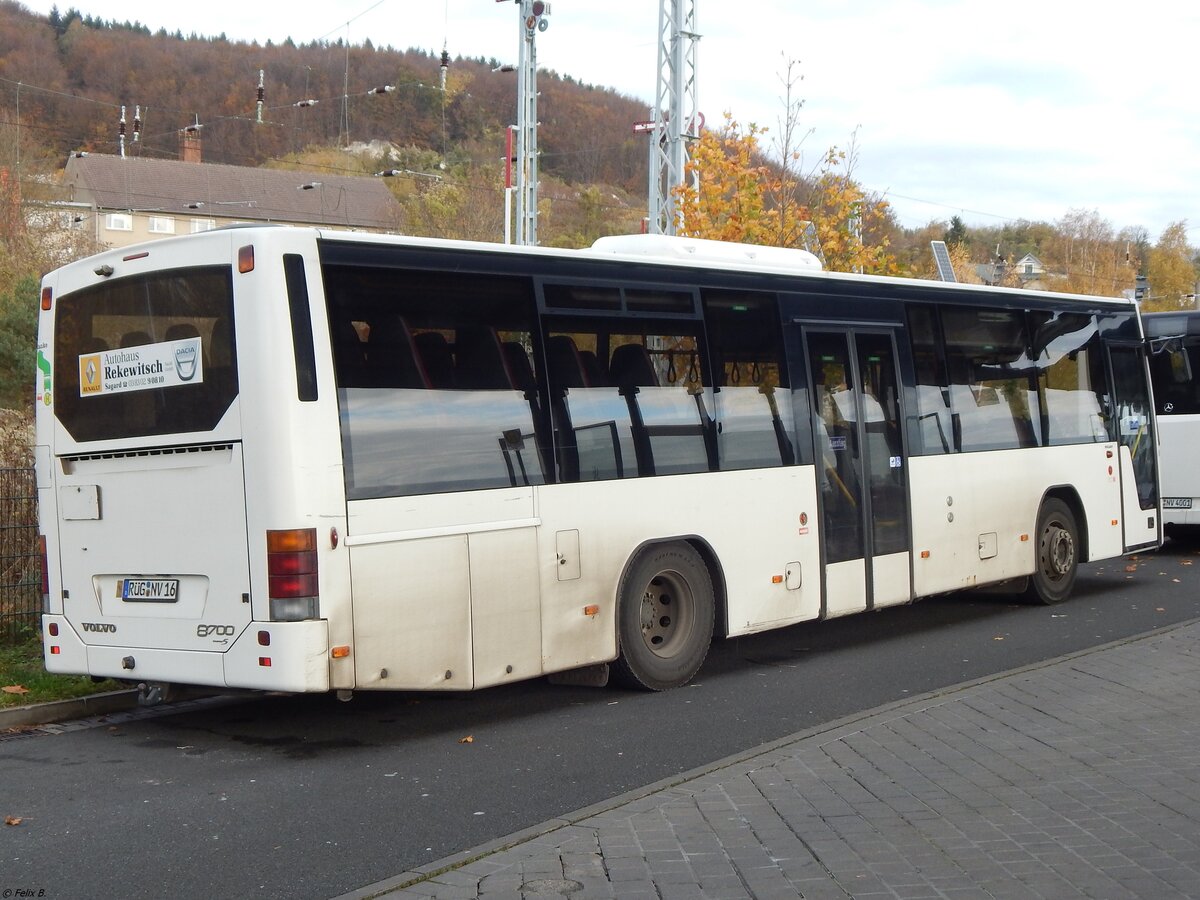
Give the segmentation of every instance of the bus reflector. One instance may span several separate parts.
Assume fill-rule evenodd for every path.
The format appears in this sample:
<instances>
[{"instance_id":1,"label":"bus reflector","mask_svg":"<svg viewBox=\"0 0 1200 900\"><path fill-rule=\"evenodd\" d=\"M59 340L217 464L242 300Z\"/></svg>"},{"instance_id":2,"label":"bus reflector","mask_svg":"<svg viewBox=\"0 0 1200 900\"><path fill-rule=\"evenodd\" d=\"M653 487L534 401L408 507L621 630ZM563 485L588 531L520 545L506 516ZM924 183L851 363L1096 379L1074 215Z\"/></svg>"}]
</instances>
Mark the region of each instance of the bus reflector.
<instances>
[{"instance_id":1,"label":"bus reflector","mask_svg":"<svg viewBox=\"0 0 1200 900\"><path fill-rule=\"evenodd\" d=\"M50 622L48 626L48 631L50 636L54 637L58 636L59 632L59 628L58 623L54 622Z\"/></svg>"},{"instance_id":2,"label":"bus reflector","mask_svg":"<svg viewBox=\"0 0 1200 900\"><path fill-rule=\"evenodd\" d=\"M339 659L350 657L350 645L340 645L332 648L331 653L332 658Z\"/></svg>"},{"instance_id":3,"label":"bus reflector","mask_svg":"<svg viewBox=\"0 0 1200 900\"><path fill-rule=\"evenodd\" d=\"M584 607L583 612L585 616L594 616L598 614L600 609L599 606L600 605L592 604Z\"/></svg>"},{"instance_id":4,"label":"bus reflector","mask_svg":"<svg viewBox=\"0 0 1200 900\"><path fill-rule=\"evenodd\" d=\"M271 667L271 657L259 657L258 664L262 667Z\"/></svg>"},{"instance_id":5,"label":"bus reflector","mask_svg":"<svg viewBox=\"0 0 1200 900\"><path fill-rule=\"evenodd\" d=\"M61 651L60 652L60 647L56 645L52 645L50 648L51 655L59 655Z\"/></svg>"},{"instance_id":6,"label":"bus reflector","mask_svg":"<svg viewBox=\"0 0 1200 900\"><path fill-rule=\"evenodd\" d=\"M261 630L257 634L257 641L260 646L269 646L271 643L271 635L269 631Z\"/></svg>"},{"instance_id":7,"label":"bus reflector","mask_svg":"<svg viewBox=\"0 0 1200 900\"><path fill-rule=\"evenodd\" d=\"M1023 542L1028 542L1029 540L1029 535L1027 534L1021 534L1020 537L1020 541Z\"/></svg>"},{"instance_id":8,"label":"bus reflector","mask_svg":"<svg viewBox=\"0 0 1200 900\"><path fill-rule=\"evenodd\" d=\"M778 584L782 583L784 579L782 575L773 575L771 580L772 584Z\"/></svg>"},{"instance_id":9,"label":"bus reflector","mask_svg":"<svg viewBox=\"0 0 1200 900\"><path fill-rule=\"evenodd\" d=\"M277 621L299 621L318 617L318 572L315 529L270 530L266 532L267 543L268 593L271 619Z\"/></svg>"},{"instance_id":10,"label":"bus reflector","mask_svg":"<svg viewBox=\"0 0 1200 900\"><path fill-rule=\"evenodd\" d=\"M238 249L238 273L245 274L254 270L255 265L254 254L254 249L252 245L246 245Z\"/></svg>"},{"instance_id":11,"label":"bus reflector","mask_svg":"<svg viewBox=\"0 0 1200 900\"><path fill-rule=\"evenodd\" d=\"M52 288L48 287L44 287L41 292L41 299L40 306L42 311L49 311L52 306Z\"/></svg>"},{"instance_id":12,"label":"bus reflector","mask_svg":"<svg viewBox=\"0 0 1200 900\"><path fill-rule=\"evenodd\" d=\"M931 554L929 550L923 550L920 554L920 558L925 559L929 559Z\"/></svg>"}]
</instances>

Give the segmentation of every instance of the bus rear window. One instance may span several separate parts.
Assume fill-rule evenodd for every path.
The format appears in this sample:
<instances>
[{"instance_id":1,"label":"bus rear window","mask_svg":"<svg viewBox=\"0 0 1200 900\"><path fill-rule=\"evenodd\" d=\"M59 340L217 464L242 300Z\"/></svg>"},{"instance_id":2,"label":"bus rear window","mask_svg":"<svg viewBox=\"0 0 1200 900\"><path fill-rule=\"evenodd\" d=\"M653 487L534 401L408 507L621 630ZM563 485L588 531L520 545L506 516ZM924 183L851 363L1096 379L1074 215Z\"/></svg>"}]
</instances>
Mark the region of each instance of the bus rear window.
<instances>
[{"instance_id":1,"label":"bus rear window","mask_svg":"<svg viewBox=\"0 0 1200 900\"><path fill-rule=\"evenodd\" d=\"M54 408L58 419L77 442L209 431L214 429L238 393L233 328L232 273L228 265L166 271L102 284L59 297L56 303Z\"/></svg>"}]
</instances>

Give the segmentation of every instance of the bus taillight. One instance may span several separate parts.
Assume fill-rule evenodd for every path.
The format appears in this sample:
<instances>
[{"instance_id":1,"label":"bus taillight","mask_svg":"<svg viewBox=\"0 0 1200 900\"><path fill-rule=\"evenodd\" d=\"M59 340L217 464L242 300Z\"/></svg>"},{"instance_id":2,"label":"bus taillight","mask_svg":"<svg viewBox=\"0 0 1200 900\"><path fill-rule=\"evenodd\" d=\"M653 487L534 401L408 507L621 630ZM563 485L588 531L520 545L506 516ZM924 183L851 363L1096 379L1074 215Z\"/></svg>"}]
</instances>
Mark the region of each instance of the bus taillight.
<instances>
[{"instance_id":1,"label":"bus taillight","mask_svg":"<svg viewBox=\"0 0 1200 900\"><path fill-rule=\"evenodd\" d=\"M319 608L316 542L315 529L267 530L267 553L270 613L270 619L277 621L298 621L318 617Z\"/></svg>"}]
</instances>

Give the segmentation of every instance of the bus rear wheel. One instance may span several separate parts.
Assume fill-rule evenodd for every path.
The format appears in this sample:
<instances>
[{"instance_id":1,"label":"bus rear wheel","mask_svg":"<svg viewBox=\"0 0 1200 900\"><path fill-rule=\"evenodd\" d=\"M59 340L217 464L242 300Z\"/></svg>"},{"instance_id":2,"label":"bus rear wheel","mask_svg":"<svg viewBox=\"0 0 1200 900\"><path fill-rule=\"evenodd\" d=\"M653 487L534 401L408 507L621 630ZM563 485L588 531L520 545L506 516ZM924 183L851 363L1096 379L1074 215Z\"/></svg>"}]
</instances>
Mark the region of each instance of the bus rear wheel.
<instances>
[{"instance_id":1,"label":"bus rear wheel","mask_svg":"<svg viewBox=\"0 0 1200 900\"><path fill-rule=\"evenodd\" d=\"M612 670L617 681L631 687L657 691L678 687L688 682L698 670L706 657L713 633L715 613L715 598L711 577L702 557L687 543L678 542L652 546L637 557L623 576L618 601L618 628L619 656Z\"/></svg>"},{"instance_id":2,"label":"bus rear wheel","mask_svg":"<svg viewBox=\"0 0 1200 900\"><path fill-rule=\"evenodd\" d=\"M1079 547L1078 530L1074 514L1066 504L1056 498L1048 498L1043 503L1039 512L1035 537L1037 555L1034 569L1025 597L1032 602L1049 605L1063 602L1069 597L1076 576L1079 560Z\"/></svg>"}]
</instances>

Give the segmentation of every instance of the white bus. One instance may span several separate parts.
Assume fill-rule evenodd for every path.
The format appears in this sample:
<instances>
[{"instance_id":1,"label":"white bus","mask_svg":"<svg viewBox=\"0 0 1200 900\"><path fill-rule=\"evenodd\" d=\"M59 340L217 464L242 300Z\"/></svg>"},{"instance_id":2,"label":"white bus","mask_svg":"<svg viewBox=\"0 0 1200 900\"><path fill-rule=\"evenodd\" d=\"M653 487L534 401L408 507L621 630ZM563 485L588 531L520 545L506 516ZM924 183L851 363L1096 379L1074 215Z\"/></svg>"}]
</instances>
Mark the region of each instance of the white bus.
<instances>
[{"instance_id":1,"label":"white bus","mask_svg":"<svg viewBox=\"0 0 1200 900\"><path fill-rule=\"evenodd\" d=\"M1148 313L1143 316L1145 332L1150 352L1150 367L1160 444L1162 515L1165 529L1169 533L1200 524L1200 468L1193 453L1200 440L1200 338L1200 312L1194 311Z\"/></svg>"},{"instance_id":2,"label":"white bus","mask_svg":"<svg viewBox=\"0 0 1200 900\"><path fill-rule=\"evenodd\" d=\"M1118 300L827 273L806 253L650 236L601 239L591 250L557 250L266 227L221 230L107 252L48 274L41 289L36 470L47 564L47 669L141 682L150 700L171 684L300 692L479 688L547 674L602 683L610 671L624 683L659 690L687 683L714 639L903 604L920 597L1010 581L1046 604L1067 598L1079 563L1158 545L1161 535L1146 352L1136 307Z\"/></svg>"}]
</instances>

